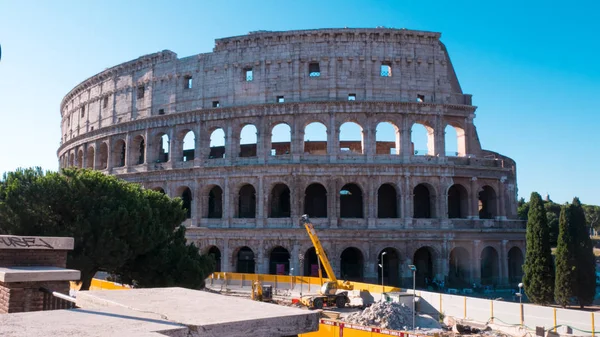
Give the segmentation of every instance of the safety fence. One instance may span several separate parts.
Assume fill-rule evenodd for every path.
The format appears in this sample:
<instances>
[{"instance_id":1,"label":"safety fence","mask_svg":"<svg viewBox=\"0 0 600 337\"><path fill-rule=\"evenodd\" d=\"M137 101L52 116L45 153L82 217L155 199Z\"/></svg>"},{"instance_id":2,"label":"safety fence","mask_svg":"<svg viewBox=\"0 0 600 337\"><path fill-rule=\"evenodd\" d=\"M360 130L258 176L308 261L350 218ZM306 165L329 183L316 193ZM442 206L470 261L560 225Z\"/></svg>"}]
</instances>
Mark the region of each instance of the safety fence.
<instances>
[{"instance_id":1,"label":"safety fence","mask_svg":"<svg viewBox=\"0 0 600 337\"><path fill-rule=\"evenodd\" d=\"M104 280L97 279L93 278L91 282L89 290L126 290L131 289L131 286L113 282ZM70 290L80 290L81 284L77 282L71 281L70 284Z\"/></svg>"},{"instance_id":2,"label":"safety fence","mask_svg":"<svg viewBox=\"0 0 600 337\"><path fill-rule=\"evenodd\" d=\"M299 334L298 337L369 337L390 336L413 337L425 337L424 335L394 330L359 325L330 320L322 319L321 318L318 331L304 334ZM426 336L431 337L433 336Z\"/></svg>"}]
</instances>

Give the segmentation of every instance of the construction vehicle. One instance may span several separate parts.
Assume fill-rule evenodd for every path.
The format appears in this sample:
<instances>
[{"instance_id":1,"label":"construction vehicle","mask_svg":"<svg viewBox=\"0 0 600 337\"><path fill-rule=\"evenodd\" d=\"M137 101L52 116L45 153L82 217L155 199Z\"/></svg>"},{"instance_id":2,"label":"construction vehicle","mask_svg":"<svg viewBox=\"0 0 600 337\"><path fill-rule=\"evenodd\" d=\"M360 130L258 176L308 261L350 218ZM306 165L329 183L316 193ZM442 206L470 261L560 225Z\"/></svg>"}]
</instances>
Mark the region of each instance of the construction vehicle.
<instances>
[{"instance_id":1,"label":"construction vehicle","mask_svg":"<svg viewBox=\"0 0 600 337\"><path fill-rule=\"evenodd\" d=\"M319 294L302 296L299 301L301 304L306 306L311 309L322 309L325 303L329 307L335 306L342 309L346 304L350 302L348 295L348 291L342 291L338 292L338 290L353 290L353 285L346 281L341 281L336 278L328 259L315 231L315 230L307 215L302 215L301 222L304 226L312 242L317 256L325 270L330 281L323 283ZM318 269L320 280L322 277L322 272L320 266Z\"/></svg>"},{"instance_id":2,"label":"construction vehicle","mask_svg":"<svg viewBox=\"0 0 600 337\"><path fill-rule=\"evenodd\" d=\"M268 302L272 302L273 298L272 299L273 294L272 287L271 285L263 285L261 282L257 281L252 284L252 286L251 299L257 301Z\"/></svg>"}]
</instances>

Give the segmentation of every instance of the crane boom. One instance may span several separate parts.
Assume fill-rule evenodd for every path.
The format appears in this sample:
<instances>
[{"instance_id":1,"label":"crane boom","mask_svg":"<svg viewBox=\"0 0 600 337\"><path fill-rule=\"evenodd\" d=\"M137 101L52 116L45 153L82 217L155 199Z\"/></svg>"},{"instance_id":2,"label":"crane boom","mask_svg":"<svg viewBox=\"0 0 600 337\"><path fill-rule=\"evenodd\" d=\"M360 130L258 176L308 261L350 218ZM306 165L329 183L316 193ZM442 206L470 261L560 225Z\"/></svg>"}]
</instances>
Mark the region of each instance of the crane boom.
<instances>
[{"instance_id":1,"label":"crane boom","mask_svg":"<svg viewBox=\"0 0 600 337\"><path fill-rule=\"evenodd\" d=\"M317 257L319 258L326 272L329 279L334 282L338 282L324 250L316 233L314 228L307 215L302 215L302 221L307 232L312 242L316 252Z\"/></svg>"}]
</instances>

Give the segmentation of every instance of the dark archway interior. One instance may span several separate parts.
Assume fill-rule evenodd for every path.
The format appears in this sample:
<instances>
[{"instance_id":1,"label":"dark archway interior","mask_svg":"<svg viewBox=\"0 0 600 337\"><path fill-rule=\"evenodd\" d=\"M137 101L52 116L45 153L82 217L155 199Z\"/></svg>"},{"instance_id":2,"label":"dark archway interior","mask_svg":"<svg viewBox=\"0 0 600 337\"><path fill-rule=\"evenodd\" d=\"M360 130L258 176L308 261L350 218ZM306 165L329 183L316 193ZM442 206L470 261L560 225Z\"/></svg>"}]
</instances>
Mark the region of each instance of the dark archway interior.
<instances>
[{"instance_id":1,"label":"dark archway interior","mask_svg":"<svg viewBox=\"0 0 600 337\"><path fill-rule=\"evenodd\" d=\"M354 184L347 184L342 187L340 194L340 218L363 218L363 207L362 192L358 186Z\"/></svg>"},{"instance_id":2,"label":"dark archway interior","mask_svg":"<svg viewBox=\"0 0 600 337\"><path fill-rule=\"evenodd\" d=\"M305 193L304 208L304 213L309 215L310 217L319 218L327 218L327 192L324 186L316 183L309 185L306 189Z\"/></svg>"},{"instance_id":3,"label":"dark archway interior","mask_svg":"<svg viewBox=\"0 0 600 337\"><path fill-rule=\"evenodd\" d=\"M341 255L341 260L340 269L341 273L340 277L344 280L358 281L362 281L363 273L363 257L361 252L357 248L351 247L344 250Z\"/></svg>"},{"instance_id":4,"label":"dark archway interior","mask_svg":"<svg viewBox=\"0 0 600 337\"><path fill-rule=\"evenodd\" d=\"M271 192L270 218L281 218L290 217L290 209L291 211L290 202L290 191L288 187L284 184L276 184Z\"/></svg>"},{"instance_id":5,"label":"dark archway interior","mask_svg":"<svg viewBox=\"0 0 600 337\"><path fill-rule=\"evenodd\" d=\"M378 218L398 218L397 203L397 196L396 189L392 185L388 184L382 184L378 190Z\"/></svg>"},{"instance_id":6,"label":"dark archway interior","mask_svg":"<svg viewBox=\"0 0 600 337\"><path fill-rule=\"evenodd\" d=\"M212 256L215 261L215 272L220 272L221 270L221 253L219 249L215 246L213 246L209 249L208 254L210 256Z\"/></svg>"},{"instance_id":7,"label":"dark archway interior","mask_svg":"<svg viewBox=\"0 0 600 337\"><path fill-rule=\"evenodd\" d=\"M189 188L185 188L185 190L183 191L181 196L183 203L182 207L186 210L186 216L188 219L191 218L191 212L192 196L191 192Z\"/></svg>"},{"instance_id":8,"label":"dark archway interior","mask_svg":"<svg viewBox=\"0 0 600 337\"><path fill-rule=\"evenodd\" d=\"M482 191L479 192L479 219L493 219L497 215L496 206L496 196L495 192L492 187L488 186L484 186Z\"/></svg>"},{"instance_id":9,"label":"dark archway interior","mask_svg":"<svg viewBox=\"0 0 600 337\"><path fill-rule=\"evenodd\" d=\"M236 272L239 273L251 273L251 274L255 273L255 267L254 254L251 249L247 247L242 247L238 252L237 257Z\"/></svg>"},{"instance_id":10,"label":"dark archway interior","mask_svg":"<svg viewBox=\"0 0 600 337\"><path fill-rule=\"evenodd\" d=\"M514 247L509 250L508 255L508 264L509 282L512 284L517 284L522 281L523 275L523 271L522 266L524 262L523 253L518 247Z\"/></svg>"},{"instance_id":11,"label":"dark archway interior","mask_svg":"<svg viewBox=\"0 0 600 337\"><path fill-rule=\"evenodd\" d=\"M414 211L413 218L432 218L431 204L432 205L431 201L431 197L429 189L424 184L419 184L414 188L413 193L413 205Z\"/></svg>"},{"instance_id":12,"label":"dark archway interior","mask_svg":"<svg viewBox=\"0 0 600 337\"><path fill-rule=\"evenodd\" d=\"M222 218L222 198L223 194L222 190L219 186L215 186L209 191L208 202L208 211L207 218Z\"/></svg>"},{"instance_id":13,"label":"dark archway interior","mask_svg":"<svg viewBox=\"0 0 600 337\"><path fill-rule=\"evenodd\" d=\"M86 167L89 168L94 168L94 159L95 151L94 147L89 147L87 150Z\"/></svg>"},{"instance_id":14,"label":"dark archway interior","mask_svg":"<svg viewBox=\"0 0 600 337\"><path fill-rule=\"evenodd\" d=\"M108 156L108 147L106 143L102 143L100 146L99 160L100 160L99 168L101 169L105 169L107 168Z\"/></svg>"},{"instance_id":15,"label":"dark archway interior","mask_svg":"<svg viewBox=\"0 0 600 337\"><path fill-rule=\"evenodd\" d=\"M115 158L114 163L115 167L123 167L125 164L125 159L126 151L125 142L122 140L118 140L115 145L115 150L116 148L115 154Z\"/></svg>"},{"instance_id":16,"label":"dark archway interior","mask_svg":"<svg viewBox=\"0 0 600 337\"><path fill-rule=\"evenodd\" d=\"M385 248L378 256L378 267L377 265L379 285L382 281L382 270L383 268L383 284L391 286L400 286L400 279L399 275L400 269L400 262L399 255L395 249L391 248ZM385 251L385 255L381 255L384 253ZM384 266L382 268L379 265Z\"/></svg>"},{"instance_id":17,"label":"dark archway interior","mask_svg":"<svg viewBox=\"0 0 600 337\"><path fill-rule=\"evenodd\" d=\"M434 272L433 263L433 259L432 254L429 247L422 247L415 252L413 259L413 264L417 267L415 278L416 285L420 287L425 287L433 282Z\"/></svg>"},{"instance_id":18,"label":"dark archway interior","mask_svg":"<svg viewBox=\"0 0 600 337\"><path fill-rule=\"evenodd\" d=\"M318 277L319 262L317 257L315 248L311 246L304 255L303 266L302 265L303 271L303 275L305 276ZM321 270L323 278L327 278L328 276L323 265L321 265Z\"/></svg>"},{"instance_id":19,"label":"dark archway interior","mask_svg":"<svg viewBox=\"0 0 600 337\"><path fill-rule=\"evenodd\" d=\"M467 218L467 208L468 202L467 191L463 186L455 184L456 185L452 185L448 191L448 218Z\"/></svg>"},{"instance_id":20,"label":"dark archway interior","mask_svg":"<svg viewBox=\"0 0 600 337\"><path fill-rule=\"evenodd\" d=\"M162 194L166 194L166 193L163 188L159 187L154 188L153 190L158 192Z\"/></svg>"},{"instance_id":21,"label":"dark archway interior","mask_svg":"<svg viewBox=\"0 0 600 337\"><path fill-rule=\"evenodd\" d=\"M269 274L284 275L288 275L290 271L290 254L285 248L281 247L275 247L271 252L269 262Z\"/></svg>"},{"instance_id":22,"label":"dark archway interior","mask_svg":"<svg viewBox=\"0 0 600 337\"><path fill-rule=\"evenodd\" d=\"M168 146L169 145L165 146L163 139L164 138L168 144L169 142L168 136L166 134L162 134L157 137L156 143L157 145L157 154L158 152L157 161L159 163L168 162L169 158L169 151Z\"/></svg>"},{"instance_id":23,"label":"dark archway interior","mask_svg":"<svg viewBox=\"0 0 600 337\"><path fill-rule=\"evenodd\" d=\"M448 286L459 288L464 288L470 286L470 257L468 251L464 248L460 247L456 247L451 251L449 259Z\"/></svg>"},{"instance_id":24,"label":"dark archway interior","mask_svg":"<svg viewBox=\"0 0 600 337\"><path fill-rule=\"evenodd\" d=\"M499 280L498 281L499 269L498 271L499 263L498 254L496 250L492 247L486 247L481 254L481 285L488 285L497 284Z\"/></svg>"},{"instance_id":25,"label":"dark archway interior","mask_svg":"<svg viewBox=\"0 0 600 337\"><path fill-rule=\"evenodd\" d=\"M136 149L135 153L137 157L135 161L137 165L143 164L145 160L145 142L143 138L144 137L138 136L134 139L133 145L134 149Z\"/></svg>"},{"instance_id":26,"label":"dark archway interior","mask_svg":"<svg viewBox=\"0 0 600 337\"><path fill-rule=\"evenodd\" d=\"M255 218L256 212L256 195L254 187L251 185L244 185L239 192L239 208L238 210L239 218Z\"/></svg>"}]
</instances>

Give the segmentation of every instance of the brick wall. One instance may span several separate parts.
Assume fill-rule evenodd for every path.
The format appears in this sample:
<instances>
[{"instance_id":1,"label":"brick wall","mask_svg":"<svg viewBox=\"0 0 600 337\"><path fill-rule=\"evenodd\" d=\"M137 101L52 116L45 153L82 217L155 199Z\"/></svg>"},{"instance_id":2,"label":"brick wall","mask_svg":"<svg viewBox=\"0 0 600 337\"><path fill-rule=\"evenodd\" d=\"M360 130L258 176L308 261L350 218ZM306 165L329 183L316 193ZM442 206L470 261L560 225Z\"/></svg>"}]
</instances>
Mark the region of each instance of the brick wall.
<instances>
[{"instance_id":1,"label":"brick wall","mask_svg":"<svg viewBox=\"0 0 600 337\"><path fill-rule=\"evenodd\" d=\"M47 250L13 249L0 249L0 267L29 266L50 266L66 268L67 252L66 250Z\"/></svg>"},{"instance_id":2,"label":"brick wall","mask_svg":"<svg viewBox=\"0 0 600 337\"><path fill-rule=\"evenodd\" d=\"M49 282L24 282L6 283L0 282L0 314L11 313L34 311L39 311L43 309L44 293L38 290L42 287L65 294L69 294L69 283L64 281L51 281Z\"/></svg>"}]
</instances>

